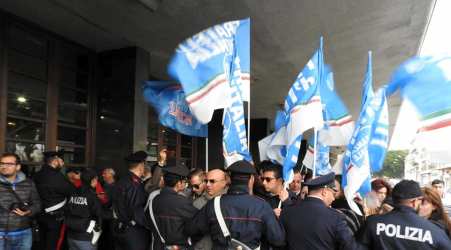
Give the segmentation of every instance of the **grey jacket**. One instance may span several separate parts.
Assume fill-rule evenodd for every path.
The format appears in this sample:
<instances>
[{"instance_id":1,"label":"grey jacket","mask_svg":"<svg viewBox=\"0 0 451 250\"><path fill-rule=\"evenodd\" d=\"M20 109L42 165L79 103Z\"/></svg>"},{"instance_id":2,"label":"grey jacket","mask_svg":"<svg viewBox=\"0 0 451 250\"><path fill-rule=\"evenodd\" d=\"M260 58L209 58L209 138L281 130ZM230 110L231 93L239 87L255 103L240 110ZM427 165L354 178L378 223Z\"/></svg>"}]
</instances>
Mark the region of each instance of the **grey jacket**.
<instances>
[{"instance_id":1,"label":"grey jacket","mask_svg":"<svg viewBox=\"0 0 451 250\"><path fill-rule=\"evenodd\" d=\"M40 213L41 207L40 199L34 182L26 177L22 172L18 172L15 180L13 183L9 182L6 178L0 175L0 231L4 232L9 231L15 231L30 228L31 226L31 218ZM11 204L19 202L15 195L8 189L12 188L22 200L24 202L28 203L32 214L25 216L20 216L10 212Z\"/></svg>"}]
</instances>

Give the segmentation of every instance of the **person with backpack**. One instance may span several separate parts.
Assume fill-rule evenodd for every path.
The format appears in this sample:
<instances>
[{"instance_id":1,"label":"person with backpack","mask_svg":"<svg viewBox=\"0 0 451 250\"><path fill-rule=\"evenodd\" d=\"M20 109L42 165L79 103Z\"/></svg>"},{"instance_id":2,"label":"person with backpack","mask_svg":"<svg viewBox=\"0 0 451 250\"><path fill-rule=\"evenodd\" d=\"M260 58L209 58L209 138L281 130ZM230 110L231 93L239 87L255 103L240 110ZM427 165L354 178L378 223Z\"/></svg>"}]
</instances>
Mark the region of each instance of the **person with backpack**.
<instances>
[{"instance_id":1,"label":"person with backpack","mask_svg":"<svg viewBox=\"0 0 451 250\"><path fill-rule=\"evenodd\" d=\"M35 185L31 179L26 178L25 174L20 171L21 167L19 156L13 153L3 153L0 158L0 245L0 249L23 250L29 250L32 246L32 218L41 211L41 202Z\"/></svg>"}]
</instances>

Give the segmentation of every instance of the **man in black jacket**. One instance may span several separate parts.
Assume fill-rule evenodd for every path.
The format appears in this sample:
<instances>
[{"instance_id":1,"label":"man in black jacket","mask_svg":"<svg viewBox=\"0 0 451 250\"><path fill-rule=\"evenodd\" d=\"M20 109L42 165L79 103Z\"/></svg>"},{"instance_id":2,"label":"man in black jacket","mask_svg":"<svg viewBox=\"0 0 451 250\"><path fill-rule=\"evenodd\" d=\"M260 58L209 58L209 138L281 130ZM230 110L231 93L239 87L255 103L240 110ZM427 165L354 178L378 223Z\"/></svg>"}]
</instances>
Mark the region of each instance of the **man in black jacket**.
<instances>
[{"instance_id":1,"label":"man in black jacket","mask_svg":"<svg viewBox=\"0 0 451 250\"><path fill-rule=\"evenodd\" d=\"M188 237L183 233L186 223L192 219L198 210L193 205L190 199L178 194L186 188L187 178L189 172L187 168L183 166L166 166L163 170L164 187L160 190L153 191L149 197L148 205L146 210L149 223L152 229L153 241L153 248L158 250L170 247L170 249L187 249L190 245Z\"/></svg>"},{"instance_id":2,"label":"man in black jacket","mask_svg":"<svg viewBox=\"0 0 451 250\"><path fill-rule=\"evenodd\" d=\"M112 213L103 209L100 201L96 194L95 188L97 184L98 180L95 170L90 169L85 169L81 174L81 178L82 186L78 189L70 196L66 209L65 223L68 229L67 231L68 243L70 250L74 249L93 250L97 249L97 235L101 228L103 219L107 219L112 218Z\"/></svg>"},{"instance_id":3,"label":"man in black jacket","mask_svg":"<svg viewBox=\"0 0 451 250\"><path fill-rule=\"evenodd\" d=\"M292 206L285 208L282 212L280 219L285 229L287 237L287 245L286 249L294 250L295 249L307 249L312 250L319 249L323 250L330 249L356 249L356 242L350 229L346 224L344 215L329 207L334 199L334 195L337 191L334 184L334 172L326 175L312 179L305 183L308 187L308 196L302 201Z\"/></svg>"},{"instance_id":4,"label":"man in black jacket","mask_svg":"<svg viewBox=\"0 0 451 250\"><path fill-rule=\"evenodd\" d=\"M39 196L34 183L21 172L20 158L16 154L10 153L4 153L0 158L0 245L0 249L15 249L26 250L31 249L32 240L31 223L31 217L39 213L41 208Z\"/></svg>"},{"instance_id":5,"label":"man in black jacket","mask_svg":"<svg viewBox=\"0 0 451 250\"><path fill-rule=\"evenodd\" d=\"M145 162L148 155L143 151L138 151L126 157L125 159L128 165L128 173L118 181L115 186L115 194L113 197L113 213L115 218L113 221L113 225L114 236L118 246L123 250L147 250L150 238L149 231L145 228L146 224L144 216L144 209L147 199L147 195L144 189L144 185L141 178L144 173Z\"/></svg>"},{"instance_id":6,"label":"man in black jacket","mask_svg":"<svg viewBox=\"0 0 451 250\"><path fill-rule=\"evenodd\" d=\"M63 151L48 151L44 153L44 159L45 163L40 171L33 177L42 203L43 212L38 218L41 234L40 249L47 250L53 250L57 249L58 242L62 242L60 231L62 228L64 216L64 207L67 201L67 199L73 192L75 188L66 178L61 171L64 165L63 157L64 153Z\"/></svg>"},{"instance_id":7,"label":"man in black jacket","mask_svg":"<svg viewBox=\"0 0 451 250\"><path fill-rule=\"evenodd\" d=\"M232 164L228 169L231 173L231 185L226 194L220 197L220 206L226 226L232 238L243 243L252 249L256 249L260 246L262 237L273 246L280 247L284 245L285 234L283 229L271 208L266 201L256 196L250 195L250 190L253 189L255 169L251 164L243 160ZM186 227L185 232L189 235L196 238L206 234L210 234L213 242L213 250L219 250L226 249L230 245L231 239L224 236L216 216L213 199L208 202L196 215Z\"/></svg>"}]
</instances>

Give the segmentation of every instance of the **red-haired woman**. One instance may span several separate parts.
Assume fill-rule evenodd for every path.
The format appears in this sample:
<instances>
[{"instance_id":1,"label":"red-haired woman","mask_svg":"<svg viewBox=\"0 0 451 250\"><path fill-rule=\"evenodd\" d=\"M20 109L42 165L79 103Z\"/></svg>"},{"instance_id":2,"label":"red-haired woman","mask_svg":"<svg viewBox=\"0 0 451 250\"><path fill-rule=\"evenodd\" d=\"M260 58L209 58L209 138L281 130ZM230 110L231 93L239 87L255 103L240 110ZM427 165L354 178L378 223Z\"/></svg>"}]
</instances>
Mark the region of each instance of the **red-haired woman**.
<instances>
[{"instance_id":1,"label":"red-haired woman","mask_svg":"<svg viewBox=\"0 0 451 250\"><path fill-rule=\"evenodd\" d=\"M440 227L446 231L447 235L451 238L451 221L448 216L444 209L440 196L436 191L428 187L422 189L423 193L423 201L420 207L419 215L427 219Z\"/></svg>"}]
</instances>

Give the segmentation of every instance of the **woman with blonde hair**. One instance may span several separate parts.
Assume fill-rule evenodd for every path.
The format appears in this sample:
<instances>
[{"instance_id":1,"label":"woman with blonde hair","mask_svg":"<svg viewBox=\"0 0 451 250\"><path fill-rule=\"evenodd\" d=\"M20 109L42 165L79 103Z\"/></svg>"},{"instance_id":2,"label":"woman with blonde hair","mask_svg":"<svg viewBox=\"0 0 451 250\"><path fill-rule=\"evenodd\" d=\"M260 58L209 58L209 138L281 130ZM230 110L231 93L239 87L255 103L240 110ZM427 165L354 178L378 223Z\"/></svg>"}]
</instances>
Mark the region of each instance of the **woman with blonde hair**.
<instances>
[{"instance_id":1,"label":"woman with blonde hair","mask_svg":"<svg viewBox=\"0 0 451 250\"><path fill-rule=\"evenodd\" d=\"M440 196L436 191L428 187L422 188L423 194L423 200L419 210L419 215L427 219L433 223L437 225L445 231L451 239L451 221L444 209Z\"/></svg>"}]
</instances>

